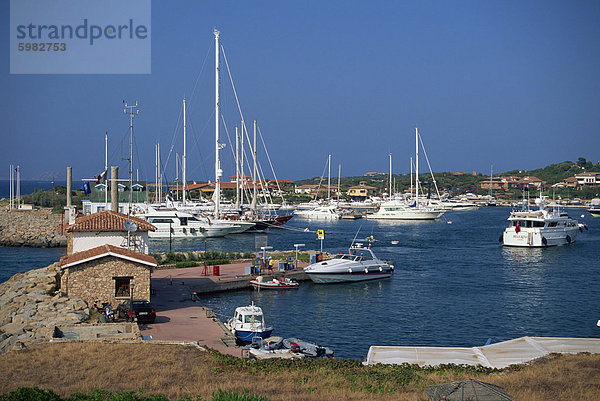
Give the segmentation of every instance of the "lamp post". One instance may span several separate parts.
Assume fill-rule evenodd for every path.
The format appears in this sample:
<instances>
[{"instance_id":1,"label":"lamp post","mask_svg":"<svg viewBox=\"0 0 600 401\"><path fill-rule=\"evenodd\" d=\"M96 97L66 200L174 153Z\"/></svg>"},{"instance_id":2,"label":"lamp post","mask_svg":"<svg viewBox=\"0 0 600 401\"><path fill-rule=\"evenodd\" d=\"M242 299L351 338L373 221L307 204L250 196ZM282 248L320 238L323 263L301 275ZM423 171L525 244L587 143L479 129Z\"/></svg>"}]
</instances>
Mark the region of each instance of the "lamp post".
<instances>
[{"instance_id":1,"label":"lamp post","mask_svg":"<svg viewBox=\"0 0 600 401\"><path fill-rule=\"evenodd\" d=\"M260 248L261 249L263 254L262 258L263 260L262 264L264 265L266 262L266 250L270 249L274 249L273 248L272 246L265 246ZM267 267L265 264L265 268Z\"/></svg>"},{"instance_id":2,"label":"lamp post","mask_svg":"<svg viewBox=\"0 0 600 401\"><path fill-rule=\"evenodd\" d=\"M130 283L130 321L134 322L134 316L133 303L133 299L134 283Z\"/></svg>"},{"instance_id":3,"label":"lamp post","mask_svg":"<svg viewBox=\"0 0 600 401\"><path fill-rule=\"evenodd\" d=\"M306 245L304 244L294 244L295 250L296 251L295 266L296 270L298 267L298 255L299 247L303 247Z\"/></svg>"}]
</instances>

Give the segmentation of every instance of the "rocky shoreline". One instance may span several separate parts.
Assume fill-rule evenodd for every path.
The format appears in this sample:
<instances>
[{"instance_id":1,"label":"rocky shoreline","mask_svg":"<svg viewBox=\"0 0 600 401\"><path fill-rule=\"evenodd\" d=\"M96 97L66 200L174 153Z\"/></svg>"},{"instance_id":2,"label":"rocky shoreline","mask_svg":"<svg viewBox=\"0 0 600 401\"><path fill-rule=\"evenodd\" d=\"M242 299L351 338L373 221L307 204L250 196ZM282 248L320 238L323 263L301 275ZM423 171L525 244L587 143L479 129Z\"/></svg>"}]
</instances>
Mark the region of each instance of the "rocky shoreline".
<instances>
[{"instance_id":1,"label":"rocky shoreline","mask_svg":"<svg viewBox=\"0 0 600 401\"><path fill-rule=\"evenodd\" d=\"M61 233L61 214L52 214L49 209L31 210L8 210L4 209L0 211L0 246L25 247L37 247L41 248L56 247L66 247L67 243L67 237Z\"/></svg>"},{"instance_id":2,"label":"rocky shoreline","mask_svg":"<svg viewBox=\"0 0 600 401\"><path fill-rule=\"evenodd\" d=\"M0 354L15 349L21 349L34 342L45 341L52 337L55 326L78 324L87 321L90 315L90 310L86 302L61 295L59 291L59 279L60 269L57 262L47 267L16 274L0 285Z\"/></svg>"}]
</instances>

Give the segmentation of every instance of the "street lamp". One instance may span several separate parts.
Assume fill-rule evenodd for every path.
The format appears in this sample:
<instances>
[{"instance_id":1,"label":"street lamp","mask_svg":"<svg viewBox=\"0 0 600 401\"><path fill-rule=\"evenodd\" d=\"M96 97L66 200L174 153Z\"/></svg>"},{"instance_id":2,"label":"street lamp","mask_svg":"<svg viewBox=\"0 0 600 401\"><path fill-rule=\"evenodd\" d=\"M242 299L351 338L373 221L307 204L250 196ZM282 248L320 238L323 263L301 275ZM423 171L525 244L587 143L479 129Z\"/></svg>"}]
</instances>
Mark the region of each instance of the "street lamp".
<instances>
[{"instance_id":1,"label":"street lamp","mask_svg":"<svg viewBox=\"0 0 600 401\"><path fill-rule=\"evenodd\" d=\"M304 244L294 244L295 249L296 253L295 267L297 270L298 266L298 253L299 247L303 247L306 245Z\"/></svg>"},{"instance_id":2,"label":"street lamp","mask_svg":"<svg viewBox=\"0 0 600 401\"><path fill-rule=\"evenodd\" d=\"M262 264L266 264L265 263L266 261L266 250L269 250L274 248L271 246L265 246L260 248L261 249L263 254L262 258L263 260ZM265 269L267 266L265 265Z\"/></svg>"},{"instance_id":3,"label":"street lamp","mask_svg":"<svg viewBox=\"0 0 600 401\"><path fill-rule=\"evenodd\" d=\"M134 318L133 301L133 297L134 283L130 283L130 321L134 322Z\"/></svg>"}]
</instances>

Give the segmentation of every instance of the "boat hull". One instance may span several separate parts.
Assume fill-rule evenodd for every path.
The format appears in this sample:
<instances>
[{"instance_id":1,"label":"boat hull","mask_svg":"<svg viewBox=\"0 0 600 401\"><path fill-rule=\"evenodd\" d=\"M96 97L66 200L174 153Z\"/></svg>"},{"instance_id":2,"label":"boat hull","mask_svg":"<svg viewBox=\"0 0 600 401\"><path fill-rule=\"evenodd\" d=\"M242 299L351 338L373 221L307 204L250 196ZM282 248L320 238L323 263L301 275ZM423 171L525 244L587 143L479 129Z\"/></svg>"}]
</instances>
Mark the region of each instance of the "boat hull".
<instances>
[{"instance_id":1,"label":"boat hull","mask_svg":"<svg viewBox=\"0 0 600 401\"><path fill-rule=\"evenodd\" d=\"M366 216L367 219L394 220L434 220L442 216L445 213L442 211L417 211L413 212L405 211L403 212L393 212L387 213L383 212L381 213L379 212Z\"/></svg>"},{"instance_id":2,"label":"boat hull","mask_svg":"<svg viewBox=\"0 0 600 401\"><path fill-rule=\"evenodd\" d=\"M517 247L543 247L565 245L575 241L576 237L580 231L579 227L574 227L563 230L530 230L524 229L517 233L514 228L506 228L503 234L503 245Z\"/></svg>"},{"instance_id":3,"label":"boat hull","mask_svg":"<svg viewBox=\"0 0 600 401\"><path fill-rule=\"evenodd\" d=\"M299 282L285 283L278 282L280 283L268 282L261 282L254 280L253 280L249 282L253 287L263 289L273 289L277 290L290 289L297 289L299 286Z\"/></svg>"},{"instance_id":4,"label":"boat hull","mask_svg":"<svg viewBox=\"0 0 600 401\"><path fill-rule=\"evenodd\" d=\"M310 273L306 273L312 281L317 284L328 284L350 282L355 282L372 280L389 278L392 276L392 272L372 272L366 273L362 272L344 273L315 273L317 272Z\"/></svg>"},{"instance_id":5,"label":"boat hull","mask_svg":"<svg viewBox=\"0 0 600 401\"><path fill-rule=\"evenodd\" d=\"M250 343L258 341L270 337L273 330L274 329L270 328L259 332L251 331L239 330L235 330L233 334L239 342L244 343Z\"/></svg>"}]
</instances>

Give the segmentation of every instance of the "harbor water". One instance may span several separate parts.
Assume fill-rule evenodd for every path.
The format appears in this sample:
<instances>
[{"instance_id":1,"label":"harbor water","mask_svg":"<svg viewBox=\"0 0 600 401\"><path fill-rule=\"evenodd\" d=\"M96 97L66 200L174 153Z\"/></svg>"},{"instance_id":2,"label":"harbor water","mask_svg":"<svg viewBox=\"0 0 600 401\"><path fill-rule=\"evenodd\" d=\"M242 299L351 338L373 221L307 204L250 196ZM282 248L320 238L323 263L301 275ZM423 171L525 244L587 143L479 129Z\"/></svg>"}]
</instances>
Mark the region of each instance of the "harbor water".
<instances>
[{"instance_id":1,"label":"harbor water","mask_svg":"<svg viewBox=\"0 0 600 401\"><path fill-rule=\"evenodd\" d=\"M523 336L599 337L600 302L598 261L600 257L600 219L595 219L583 209L568 209L569 214L588 225L589 231L583 231L572 245L541 249L505 248L497 241L507 224L508 208L492 207L466 212L449 212L436 221L410 222L388 222L368 220L313 222L294 218L281 229L272 229L266 233L268 245L277 250L292 250L295 243L305 243L304 249L320 249L321 243L316 240L316 229L325 230L324 250L334 253L346 250L357 233L357 242L371 235L376 239L373 249L380 258L393 261L396 269L391 279L344 284L320 285L303 282L298 290L275 291L250 289L202 296L200 301L224 321L233 314L235 307L255 303L263 308L267 322L275 327L273 335L302 338L333 348L337 357L363 359L370 345L471 346L483 345L490 337L495 342ZM0 282L17 272L45 266L58 260L65 250L50 249L0 248ZM185 251L209 249L253 251L257 234L236 234L228 237L203 241L181 240L151 240L151 252L168 251Z\"/></svg>"}]
</instances>

